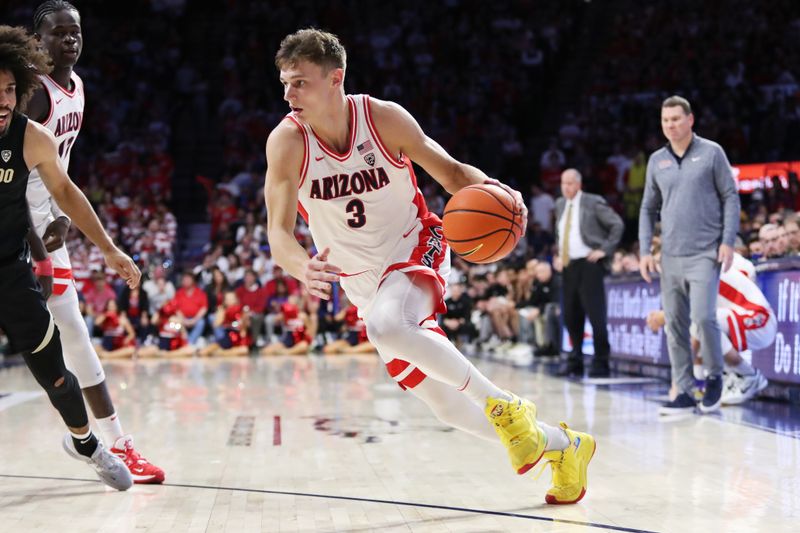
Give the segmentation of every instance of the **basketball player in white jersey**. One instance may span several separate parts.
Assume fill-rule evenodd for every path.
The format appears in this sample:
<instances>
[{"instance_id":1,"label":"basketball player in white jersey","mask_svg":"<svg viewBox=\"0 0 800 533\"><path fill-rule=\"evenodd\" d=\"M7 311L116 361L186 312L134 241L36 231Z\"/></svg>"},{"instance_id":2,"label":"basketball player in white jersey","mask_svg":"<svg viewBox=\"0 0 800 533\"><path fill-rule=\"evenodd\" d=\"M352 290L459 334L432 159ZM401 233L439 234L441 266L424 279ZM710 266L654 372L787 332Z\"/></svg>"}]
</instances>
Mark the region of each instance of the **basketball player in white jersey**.
<instances>
[{"instance_id":1,"label":"basketball player in white jersey","mask_svg":"<svg viewBox=\"0 0 800 533\"><path fill-rule=\"evenodd\" d=\"M413 117L399 105L361 95L344 95L346 52L334 34L306 28L284 38L275 58L291 113L271 131L266 147L267 163L265 194L268 213L268 237L275 262L304 284L309 292L328 300L333 282L340 282L350 301L361 310L369 336L398 384L427 403L443 422L494 442L498 436L507 449L514 471L523 475L544 456L553 468L553 485L545 497L548 504L576 503L586 493L586 469L596 447L592 436L569 429L563 422L558 428L537 421L534 403L502 390L486 378L437 329L433 317L444 310L443 297L449 264L449 250L436 215L429 212L416 183L411 161L418 163L451 194L470 184L493 183L507 188L515 197L518 210L527 215L521 196L475 168L452 159L437 143L425 135ZM307 219L318 254L311 258L293 235L298 211Z\"/></svg>"},{"instance_id":2,"label":"basketball player in white jersey","mask_svg":"<svg viewBox=\"0 0 800 533\"><path fill-rule=\"evenodd\" d=\"M66 365L75 375L111 451L125 461L136 483L161 483L164 479L164 472L140 456L133 447L133 438L124 432L109 395L104 372L94 348L78 306L78 295L72 279L71 265L65 243L70 221L59 208L44 185L37 171L30 172L27 195L33 226L28 236L29 241L43 240L52 262L53 287L48 306L60 330ZM67 1L49 0L40 4L34 15L34 31L43 48L50 55L54 67L51 73L40 77L41 87L34 94L25 111L29 118L40 123L52 132L58 145L58 152L64 168L68 168L71 149L79 133L83 118L84 104L83 82L73 70L83 47L79 11Z\"/></svg>"},{"instance_id":3,"label":"basketball player in white jersey","mask_svg":"<svg viewBox=\"0 0 800 533\"><path fill-rule=\"evenodd\" d=\"M765 296L755 281L755 269L751 262L738 253L734 253L732 268L720 274L720 280L716 314L721 333L721 341L725 370L724 384L722 396L722 404L740 404L754 397L768 385L766 377L742 357L741 352L747 350L756 350L765 348L773 343L777 332L777 320L773 311ZM655 331L664 325L663 311L652 311L648 316L648 325ZM697 339L696 327L693 323L690 328L693 350L697 353L699 346ZM696 359L695 364L703 362Z\"/></svg>"}]
</instances>

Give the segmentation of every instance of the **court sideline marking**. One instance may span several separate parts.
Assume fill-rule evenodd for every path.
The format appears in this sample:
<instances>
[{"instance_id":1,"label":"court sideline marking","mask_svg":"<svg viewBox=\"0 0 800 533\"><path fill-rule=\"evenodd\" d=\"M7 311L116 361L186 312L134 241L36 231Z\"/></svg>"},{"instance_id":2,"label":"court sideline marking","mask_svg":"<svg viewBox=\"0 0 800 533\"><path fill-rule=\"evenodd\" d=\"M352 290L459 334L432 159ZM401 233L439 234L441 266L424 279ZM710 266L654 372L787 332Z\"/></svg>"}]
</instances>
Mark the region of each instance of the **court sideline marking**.
<instances>
[{"instance_id":1,"label":"court sideline marking","mask_svg":"<svg viewBox=\"0 0 800 533\"><path fill-rule=\"evenodd\" d=\"M270 490L266 489L251 489L235 487L171 483L163 483L163 487L172 487L209 490L226 490L234 492L239 492L302 497L392 505L462 512L466 513L509 517L560 524L564 524L631 533L658 533L654 531L590 522L586 522L535 515L519 513L460 507L393 500L389 500L325 494ZM83 482L101 483L95 479L55 477L24 475L0 474L0 478L32 479L37 480Z\"/></svg>"}]
</instances>

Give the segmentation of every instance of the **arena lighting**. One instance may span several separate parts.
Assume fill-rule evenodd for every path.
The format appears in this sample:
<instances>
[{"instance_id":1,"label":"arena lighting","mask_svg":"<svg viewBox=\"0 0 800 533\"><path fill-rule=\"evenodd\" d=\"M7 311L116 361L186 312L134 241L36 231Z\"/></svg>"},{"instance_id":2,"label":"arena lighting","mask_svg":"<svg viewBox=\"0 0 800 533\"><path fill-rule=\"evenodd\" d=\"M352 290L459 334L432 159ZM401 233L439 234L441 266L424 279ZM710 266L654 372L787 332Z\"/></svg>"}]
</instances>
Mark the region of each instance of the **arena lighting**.
<instances>
[{"instance_id":1,"label":"arena lighting","mask_svg":"<svg viewBox=\"0 0 800 533\"><path fill-rule=\"evenodd\" d=\"M785 161L783 162L772 162L737 165L733 165L734 174L737 180L737 186L740 193L744 194L748 194L758 189L768 189L774 187L773 178L777 177L782 188L789 189L789 178L791 173L800 174L800 161Z\"/></svg>"}]
</instances>

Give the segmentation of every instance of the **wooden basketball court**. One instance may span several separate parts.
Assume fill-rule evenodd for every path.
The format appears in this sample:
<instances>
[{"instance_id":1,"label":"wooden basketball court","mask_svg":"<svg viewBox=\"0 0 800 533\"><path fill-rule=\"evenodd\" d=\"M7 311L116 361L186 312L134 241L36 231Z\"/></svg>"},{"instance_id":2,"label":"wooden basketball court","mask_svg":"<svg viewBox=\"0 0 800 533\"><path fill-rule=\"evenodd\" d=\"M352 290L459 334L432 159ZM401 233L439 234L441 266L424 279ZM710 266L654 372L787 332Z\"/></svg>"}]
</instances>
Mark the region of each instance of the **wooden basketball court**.
<instances>
[{"instance_id":1,"label":"wooden basketball court","mask_svg":"<svg viewBox=\"0 0 800 533\"><path fill-rule=\"evenodd\" d=\"M800 510L800 412L783 403L726 408L721 415L660 419L655 399L666 392L665 383L639 379L578 383L549 376L542 368L522 370L480 359L477 366L496 382L536 401L542 419L552 424L564 420L595 435L599 447L589 470L589 489L582 503L569 506L549 506L543 501L551 476L548 466L540 478L514 475L503 448L447 428L430 414L425 405L389 380L377 356L122 362L106 363L108 381L124 426L135 435L137 450L167 471L163 486L137 485L123 494L101 486L88 466L72 460L59 448L64 426L24 365L0 370L0 531L109 532L283 532L350 531L475 532L494 531L579 532L610 531L717 532L796 531Z\"/></svg>"}]
</instances>

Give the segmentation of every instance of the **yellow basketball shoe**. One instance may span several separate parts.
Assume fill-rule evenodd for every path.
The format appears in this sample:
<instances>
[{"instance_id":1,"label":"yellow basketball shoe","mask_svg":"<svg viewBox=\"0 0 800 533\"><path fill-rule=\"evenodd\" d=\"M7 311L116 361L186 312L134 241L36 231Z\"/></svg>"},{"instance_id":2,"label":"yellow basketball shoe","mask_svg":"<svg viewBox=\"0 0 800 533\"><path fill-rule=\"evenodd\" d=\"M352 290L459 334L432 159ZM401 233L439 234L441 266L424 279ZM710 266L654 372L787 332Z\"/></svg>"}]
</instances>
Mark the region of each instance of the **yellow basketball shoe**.
<instances>
[{"instance_id":1,"label":"yellow basketball shoe","mask_svg":"<svg viewBox=\"0 0 800 533\"><path fill-rule=\"evenodd\" d=\"M543 457L546 441L545 435L536 422L536 406L528 400L520 398L512 394L512 399L508 401L496 398L488 398L486 403L485 414L493 426L502 443L507 449L514 470L519 474L525 474Z\"/></svg>"},{"instance_id":2,"label":"yellow basketball shoe","mask_svg":"<svg viewBox=\"0 0 800 533\"><path fill-rule=\"evenodd\" d=\"M596 449L596 443L593 437L586 433L577 432L569 429L565 422L561 422L560 427L564 429L570 441L570 445L562 451L556 450L549 451L544 454L552 468L552 479L553 485L546 494L546 503L551 504L570 504L578 502L584 497L587 487L587 469Z\"/></svg>"}]
</instances>

